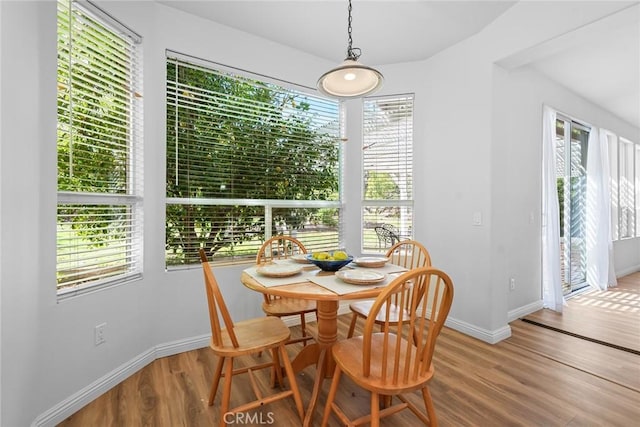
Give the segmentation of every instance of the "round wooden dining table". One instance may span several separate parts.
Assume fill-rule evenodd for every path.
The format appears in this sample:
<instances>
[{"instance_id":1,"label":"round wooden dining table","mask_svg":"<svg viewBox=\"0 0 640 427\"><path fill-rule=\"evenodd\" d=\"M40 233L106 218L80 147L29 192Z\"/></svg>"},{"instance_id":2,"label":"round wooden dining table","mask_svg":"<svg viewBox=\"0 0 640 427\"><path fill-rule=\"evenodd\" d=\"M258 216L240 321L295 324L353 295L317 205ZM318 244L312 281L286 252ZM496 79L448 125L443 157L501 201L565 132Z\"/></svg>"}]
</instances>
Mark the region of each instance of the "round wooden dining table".
<instances>
[{"instance_id":1,"label":"round wooden dining table","mask_svg":"<svg viewBox=\"0 0 640 427\"><path fill-rule=\"evenodd\" d=\"M305 280L299 283L265 287L258 279L243 271L240 281L248 288L258 292L288 298L315 300L317 304L317 333L316 342L304 346L292 362L293 369L296 373L313 364L317 365L317 373L315 378L313 392L305 415L304 426L310 426L317 403L324 379L332 376L335 366L330 350L332 345L337 341L338 335L338 322L337 322L339 302L343 300L350 300L375 298L385 287L368 288L361 291L340 295L310 281ZM318 275L332 275L335 273L325 272L319 272Z\"/></svg>"}]
</instances>

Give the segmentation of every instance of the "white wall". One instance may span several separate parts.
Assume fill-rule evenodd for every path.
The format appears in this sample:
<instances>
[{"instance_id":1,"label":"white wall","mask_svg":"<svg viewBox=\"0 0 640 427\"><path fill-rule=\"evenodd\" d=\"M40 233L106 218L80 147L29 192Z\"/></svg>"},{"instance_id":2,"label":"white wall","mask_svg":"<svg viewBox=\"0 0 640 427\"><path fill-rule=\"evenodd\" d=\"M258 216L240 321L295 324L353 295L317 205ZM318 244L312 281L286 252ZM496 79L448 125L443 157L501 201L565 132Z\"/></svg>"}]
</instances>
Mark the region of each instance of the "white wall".
<instances>
[{"instance_id":1,"label":"white wall","mask_svg":"<svg viewBox=\"0 0 640 427\"><path fill-rule=\"evenodd\" d=\"M511 334L507 325L510 314L541 306L540 272L540 229L541 117L542 103L547 102L568 113L621 133L637 135L638 130L534 73L509 75L494 63L512 55L589 23L622 7L622 2L555 2L552 6L554 14L549 13L550 3L521 2L511 8L480 33L422 62L380 67L386 78L383 93L416 92L415 118L415 234L417 239L426 243L436 265L445 269L453 277L456 292L450 318L451 326L492 343ZM632 268L640 268L638 254L639 238L620 257ZM472 226L472 218L478 211L482 216L482 226ZM509 278L516 280L516 290L509 291Z\"/></svg>"},{"instance_id":2,"label":"white wall","mask_svg":"<svg viewBox=\"0 0 640 427\"><path fill-rule=\"evenodd\" d=\"M434 266L444 269L451 275L456 289L450 320L457 320L453 326L489 341L494 340L493 332L506 324L506 313L501 325L494 324L490 314L496 309L489 288L490 261L488 248L491 236L490 145L490 84L491 68L472 38L426 61L415 63L380 67L386 78L383 93L415 92L414 121L414 146L415 238L425 244L430 252ZM480 212L483 219L482 226L473 226L472 221L474 212Z\"/></svg>"},{"instance_id":3,"label":"white wall","mask_svg":"<svg viewBox=\"0 0 640 427\"><path fill-rule=\"evenodd\" d=\"M640 271L640 238L634 238L614 242L614 260L616 276L619 277Z\"/></svg>"},{"instance_id":4,"label":"white wall","mask_svg":"<svg viewBox=\"0 0 640 427\"><path fill-rule=\"evenodd\" d=\"M0 402L2 402L2 338L2 317L0 314ZM0 309L2 306L2 248L0 244ZM2 98L2 55L0 55L0 101ZM2 141L2 122L3 118L2 111L2 102L0 102L0 141ZM2 209L2 197L0 197L0 223L1 225ZM2 146L0 143L0 167L2 163ZM0 27L2 24L2 7L0 4ZM0 30L0 52L2 45L2 33ZM2 406L0 403L0 425L2 418ZM0 241L2 241L2 229L0 226ZM2 177L0 173L0 190L2 186Z\"/></svg>"},{"instance_id":5,"label":"white wall","mask_svg":"<svg viewBox=\"0 0 640 427\"><path fill-rule=\"evenodd\" d=\"M509 72L497 66L494 70L494 172L495 178L493 184L496 228L493 233L501 242L493 248L493 259L503 259L505 263L497 263L495 280L507 286L509 277L516 278L516 290L509 293L509 311L513 310L539 300L542 293L540 282L541 266L540 228L541 190L541 137L542 105L546 104L564 113L598 127L603 127L621 135L630 135L631 140L639 141L640 130L583 99L528 67ZM615 243L616 272L620 274L640 270L640 257L638 253L640 238Z\"/></svg>"},{"instance_id":6,"label":"white wall","mask_svg":"<svg viewBox=\"0 0 640 427\"><path fill-rule=\"evenodd\" d=\"M494 64L492 82L493 113L492 162L492 180L494 225L491 248L492 278L496 291L507 289L510 277L516 279L516 289L508 292L508 312L521 315L541 305L541 248L540 243L541 217L541 139L542 105L547 104L564 113L598 127L603 127L640 144L640 129L607 112L547 78L531 67L525 66L508 70ZM626 2L558 2L553 4L554 14L548 14L543 3L525 2L517 4L491 26L480 36L493 46L493 62L510 62L508 58L518 58L520 52L564 34L573 28L580 28L621 8ZM620 275L640 270L640 238L614 243L615 271ZM511 33L512 37L499 37L505 33Z\"/></svg>"},{"instance_id":7,"label":"white wall","mask_svg":"<svg viewBox=\"0 0 640 427\"><path fill-rule=\"evenodd\" d=\"M47 283L52 283L56 274L47 278L41 256L46 250L42 245L47 233L43 231L40 186L43 180L40 148L43 144L42 133L52 123L39 117L41 111L40 94L45 91L39 70L41 59L33 52L38 52L42 41L39 32L20 31L18 24L31 20L36 28L40 22L39 5L32 3L23 5L2 2L2 22L0 26L2 46L2 131L2 156L0 165L2 205L1 219L2 287L2 389L2 420L12 420L14 425L21 425L13 415L14 408L30 415L21 424L28 424L37 413L26 407L33 397L40 360L45 351L40 345L40 341L48 337L40 332L43 327L41 311L48 309L43 301ZM51 84L55 89L55 79Z\"/></svg>"},{"instance_id":8,"label":"white wall","mask_svg":"<svg viewBox=\"0 0 640 427\"><path fill-rule=\"evenodd\" d=\"M200 269L166 272L164 268L165 58L166 48L314 87L317 76L336 64L148 2L104 2L102 6L144 37L145 171L144 280L57 303L55 291L55 214L56 204L55 125L55 2L0 2L2 147L0 156L1 316L2 426L27 425L40 415L39 421L52 423L80 401L77 395L97 390L96 382L131 365L133 360L147 362L156 347L208 334L206 303ZM592 9L576 15L570 7L558 7L563 28L543 23L544 14L519 3L487 30L426 61L380 67L387 81L381 94L415 92L415 236L429 247L435 265L450 273L456 286L451 325L492 343L508 335L508 311L539 300L539 137L541 90L556 91L549 83L532 74L511 75L493 65L496 60L591 19ZM346 183L347 247L359 247L360 150L359 101L349 101ZM244 288L238 280L242 266L215 269L233 316L238 319L260 315L260 296ZM543 99L571 114L597 114L584 103L566 94ZM106 321L106 345L93 346L93 327ZM517 278L517 291L508 293L507 277ZM471 225L474 211L482 214L482 226ZM519 138L521 126L528 132Z\"/></svg>"},{"instance_id":9,"label":"white wall","mask_svg":"<svg viewBox=\"0 0 640 427\"><path fill-rule=\"evenodd\" d=\"M102 6L144 37L144 102L145 106L144 279L114 288L58 302L55 289L55 244L56 181L55 142L56 110L56 2L0 2L2 21L0 28L2 68L2 153L0 169L2 208L0 219L2 266L2 425L28 426L35 418L110 374L153 350L154 346L206 335L209 327L201 269L166 273L164 263L165 48L171 49L312 86L320 73L334 65L293 50L147 2L105 2ZM261 315L259 295L244 288L238 280L242 267L218 268L217 273L233 315L238 319ZM96 347L93 343L93 326L106 321L106 344ZM53 415L64 414L65 407L57 407L56 412L44 421L60 421Z\"/></svg>"}]
</instances>

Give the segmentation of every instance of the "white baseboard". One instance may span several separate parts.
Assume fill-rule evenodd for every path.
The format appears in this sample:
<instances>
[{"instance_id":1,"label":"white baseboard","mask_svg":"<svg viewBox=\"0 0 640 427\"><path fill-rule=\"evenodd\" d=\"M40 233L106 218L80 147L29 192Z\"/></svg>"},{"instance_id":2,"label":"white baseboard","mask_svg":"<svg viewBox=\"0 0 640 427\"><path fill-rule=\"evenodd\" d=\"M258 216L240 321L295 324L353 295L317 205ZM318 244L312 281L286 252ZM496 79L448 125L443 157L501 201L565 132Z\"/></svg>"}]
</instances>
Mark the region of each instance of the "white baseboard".
<instances>
[{"instance_id":1,"label":"white baseboard","mask_svg":"<svg viewBox=\"0 0 640 427\"><path fill-rule=\"evenodd\" d=\"M31 426L44 427L55 426L106 392L158 358L172 355L208 346L211 334L208 334L162 344L150 349L118 367L93 383L82 389L37 417L33 422Z\"/></svg>"},{"instance_id":2,"label":"white baseboard","mask_svg":"<svg viewBox=\"0 0 640 427\"><path fill-rule=\"evenodd\" d=\"M155 351L155 357L156 359L202 348L210 346L211 334L206 334L198 336L175 341L156 346Z\"/></svg>"},{"instance_id":3,"label":"white baseboard","mask_svg":"<svg viewBox=\"0 0 640 427\"><path fill-rule=\"evenodd\" d=\"M620 271L616 272L616 277L619 278L636 272L640 271L640 265L637 266L631 267L630 267Z\"/></svg>"},{"instance_id":4,"label":"white baseboard","mask_svg":"<svg viewBox=\"0 0 640 427\"><path fill-rule=\"evenodd\" d=\"M465 334L481 340L491 344L494 344L511 336L511 329L508 325L493 331L483 329L471 324L449 317L446 322L446 326ZM342 301L339 306L338 315L346 314L350 312L349 305L352 301ZM298 315L287 318L283 319L287 326L293 326L301 324L300 323ZM316 320L314 314L308 314L306 318L306 322L313 322Z\"/></svg>"},{"instance_id":5,"label":"white baseboard","mask_svg":"<svg viewBox=\"0 0 640 427\"><path fill-rule=\"evenodd\" d=\"M168 356L209 346L210 334L206 334L162 344L152 348L116 368L104 376L38 416L32 423L32 427L53 427L85 406L150 363L159 358ZM493 344L511 336L511 330L508 325L495 331L489 331L449 317L446 323L447 326L478 339ZM339 307L338 315L349 313L349 302L342 302ZM299 319L296 315L285 319L286 325L291 326L299 324ZM311 314L306 318L308 322L315 321L315 315Z\"/></svg>"},{"instance_id":6,"label":"white baseboard","mask_svg":"<svg viewBox=\"0 0 640 427\"><path fill-rule=\"evenodd\" d=\"M511 329L509 325L507 325L495 330L487 330L457 319L449 317L445 323L445 325L462 333L473 337L488 343L491 344L495 344L511 336Z\"/></svg>"},{"instance_id":7,"label":"white baseboard","mask_svg":"<svg viewBox=\"0 0 640 427\"><path fill-rule=\"evenodd\" d=\"M515 309L508 312L508 322L511 322L520 318L528 315L543 308L543 302L544 301L540 300Z\"/></svg>"}]
</instances>

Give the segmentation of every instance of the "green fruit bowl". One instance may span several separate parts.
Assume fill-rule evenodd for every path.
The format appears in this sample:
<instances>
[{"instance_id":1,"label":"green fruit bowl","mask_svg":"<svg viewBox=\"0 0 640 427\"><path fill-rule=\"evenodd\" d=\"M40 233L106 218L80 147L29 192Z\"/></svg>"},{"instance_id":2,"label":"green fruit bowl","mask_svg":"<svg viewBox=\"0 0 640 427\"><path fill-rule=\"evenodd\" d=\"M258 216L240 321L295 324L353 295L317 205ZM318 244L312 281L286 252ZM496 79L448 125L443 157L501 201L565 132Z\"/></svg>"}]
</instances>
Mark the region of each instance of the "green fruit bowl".
<instances>
[{"instance_id":1,"label":"green fruit bowl","mask_svg":"<svg viewBox=\"0 0 640 427\"><path fill-rule=\"evenodd\" d=\"M321 270L326 271L333 272L337 271L344 266L348 264L353 260L353 256L348 256L348 258L343 260L320 260L314 259L312 254L308 254L306 258L307 260L320 268Z\"/></svg>"}]
</instances>

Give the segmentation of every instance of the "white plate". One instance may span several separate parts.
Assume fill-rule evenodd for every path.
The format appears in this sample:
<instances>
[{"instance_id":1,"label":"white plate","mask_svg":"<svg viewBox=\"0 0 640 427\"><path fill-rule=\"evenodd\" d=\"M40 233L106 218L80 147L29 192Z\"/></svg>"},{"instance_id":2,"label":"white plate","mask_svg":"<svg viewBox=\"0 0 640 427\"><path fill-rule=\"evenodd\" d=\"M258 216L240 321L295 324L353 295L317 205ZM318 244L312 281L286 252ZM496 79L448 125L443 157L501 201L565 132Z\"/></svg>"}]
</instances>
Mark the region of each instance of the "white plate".
<instances>
[{"instance_id":1,"label":"white plate","mask_svg":"<svg viewBox=\"0 0 640 427\"><path fill-rule=\"evenodd\" d=\"M309 264L312 262L307 259L307 254L294 254L289 258L295 262L303 264Z\"/></svg>"},{"instance_id":2,"label":"white plate","mask_svg":"<svg viewBox=\"0 0 640 427\"><path fill-rule=\"evenodd\" d=\"M299 273L302 271L302 267L297 265L292 264L288 265L282 264L269 264L258 267L256 271L260 274L269 277L286 277L294 275Z\"/></svg>"},{"instance_id":3,"label":"white plate","mask_svg":"<svg viewBox=\"0 0 640 427\"><path fill-rule=\"evenodd\" d=\"M388 258L384 257L359 257L355 258L353 262L357 265L363 267L382 267L388 262Z\"/></svg>"},{"instance_id":4,"label":"white plate","mask_svg":"<svg viewBox=\"0 0 640 427\"><path fill-rule=\"evenodd\" d=\"M338 270L335 274L338 278L347 283L356 284L364 284L362 285L374 284L383 281L387 275L373 271L351 270Z\"/></svg>"}]
</instances>

